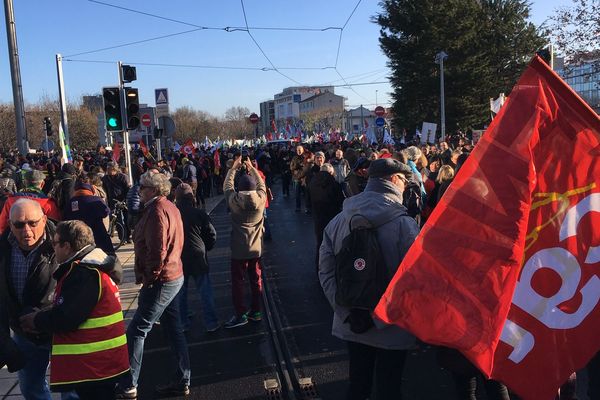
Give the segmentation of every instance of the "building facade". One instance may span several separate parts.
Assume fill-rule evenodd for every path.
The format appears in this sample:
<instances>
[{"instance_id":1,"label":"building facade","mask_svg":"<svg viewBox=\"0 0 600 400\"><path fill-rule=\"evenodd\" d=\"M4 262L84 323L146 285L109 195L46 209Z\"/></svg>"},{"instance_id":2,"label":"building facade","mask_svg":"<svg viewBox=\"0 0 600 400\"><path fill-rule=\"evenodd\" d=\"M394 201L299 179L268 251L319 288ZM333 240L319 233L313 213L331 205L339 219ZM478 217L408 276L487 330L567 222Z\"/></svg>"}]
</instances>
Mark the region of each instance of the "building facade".
<instances>
[{"instance_id":1,"label":"building facade","mask_svg":"<svg viewBox=\"0 0 600 400\"><path fill-rule=\"evenodd\" d=\"M265 134L271 130L271 121L275 119L275 104L274 100L268 100L260 103L260 116L259 129L261 130L260 134Z\"/></svg>"},{"instance_id":2,"label":"building facade","mask_svg":"<svg viewBox=\"0 0 600 400\"><path fill-rule=\"evenodd\" d=\"M559 57L555 58L554 69L565 81L570 86L579 94L596 113L600 114L600 53L597 57L589 57L589 59L575 65L566 65L564 59Z\"/></svg>"},{"instance_id":3,"label":"building facade","mask_svg":"<svg viewBox=\"0 0 600 400\"><path fill-rule=\"evenodd\" d=\"M375 127L375 120L377 117L374 112L362 106L357 108L349 110L345 112L344 121L344 131L353 134L360 134L364 132L367 127Z\"/></svg>"},{"instance_id":4,"label":"building facade","mask_svg":"<svg viewBox=\"0 0 600 400\"><path fill-rule=\"evenodd\" d=\"M345 97L337 95L331 92L324 92L319 94L309 97L299 103L299 110L300 116L310 113L317 112L325 112L340 113L344 111Z\"/></svg>"},{"instance_id":5,"label":"building facade","mask_svg":"<svg viewBox=\"0 0 600 400\"><path fill-rule=\"evenodd\" d=\"M300 118L300 103L310 97L327 92L334 93L334 87L332 86L310 87L306 86L300 87L292 87L286 88L280 93L274 95L274 107L275 119L278 121L296 120Z\"/></svg>"}]
</instances>

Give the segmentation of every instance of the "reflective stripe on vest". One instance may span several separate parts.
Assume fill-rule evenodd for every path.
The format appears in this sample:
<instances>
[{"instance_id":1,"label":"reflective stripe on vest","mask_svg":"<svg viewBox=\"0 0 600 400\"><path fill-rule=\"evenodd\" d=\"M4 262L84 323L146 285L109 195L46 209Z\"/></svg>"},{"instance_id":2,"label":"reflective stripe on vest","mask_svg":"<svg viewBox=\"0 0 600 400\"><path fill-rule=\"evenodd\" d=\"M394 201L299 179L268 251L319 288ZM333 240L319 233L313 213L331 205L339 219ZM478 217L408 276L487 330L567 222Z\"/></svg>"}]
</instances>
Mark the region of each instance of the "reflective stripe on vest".
<instances>
[{"instance_id":1,"label":"reflective stripe on vest","mask_svg":"<svg viewBox=\"0 0 600 400\"><path fill-rule=\"evenodd\" d=\"M126 344L127 342L126 335L122 335L116 338L91 343L79 344L56 344L52 346L52 355L75 355L92 353L115 348Z\"/></svg>"},{"instance_id":2,"label":"reflective stripe on vest","mask_svg":"<svg viewBox=\"0 0 600 400\"><path fill-rule=\"evenodd\" d=\"M94 318L90 318L81 324L77 329L86 329L97 328L111 325L115 323L119 322L123 320L123 316L121 311L107 316Z\"/></svg>"}]
</instances>

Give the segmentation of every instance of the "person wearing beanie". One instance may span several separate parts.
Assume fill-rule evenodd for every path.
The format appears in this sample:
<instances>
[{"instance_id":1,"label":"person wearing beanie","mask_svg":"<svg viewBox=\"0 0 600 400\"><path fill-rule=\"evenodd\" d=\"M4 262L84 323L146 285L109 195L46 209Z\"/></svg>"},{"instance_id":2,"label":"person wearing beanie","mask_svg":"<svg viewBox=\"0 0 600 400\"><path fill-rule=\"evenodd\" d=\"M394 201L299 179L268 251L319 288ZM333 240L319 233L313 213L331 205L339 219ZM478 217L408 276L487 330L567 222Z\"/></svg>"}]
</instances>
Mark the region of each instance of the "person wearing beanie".
<instances>
[{"instance_id":1,"label":"person wearing beanie","mask_svg":"<svg viewBox=\"0 0 600 400\"><path fill-rule=\"evenodd\" d=\"M257 322L262 319L261 307L262 297L262 288L260 260L262 251L263 227L263 218L267 195L265 184L249 159L243 162L239 155L234 161L231 168L227 173L223 187L226 201L230 211L232 227L230 247L231 247L232 296L234 307L234 315L224 324L225 328L233 328L247 324L249 319ZM252 299L249 310L245 304L245 286L246 274L250 283ZM238 191L235 190L235 179L241 173L237 183Z\"/></svg>"},{"instance_id":2,"label":"person wearing beanie","mask_svg":"<svg viewBox=\"0 0 600 400\"><path fill-rule=\"evenodd\" d=\"M371 161L368 171L369 178L364 191L344 200L342 212L335 216L325 228L319 254L319 279L324 292L334 312L332 334L347 343L349 358L349 379L348 398L367 399L374 392L377 399L396 399L401 391L403 368L408 352L415 345L415 336L395 325L388 325L372 317L368 310L351 309L336 303L337 282L336 277L336 252L343 247L342 243L349 233L350 224L368 224L375 229L380 249L384 249L383 256L383 267L388 271L387 276L391 279L403 258L417 236L419 229L415 220L409 216L403 204L403 193L411 171L408 166L395 159L388 158Z\"/></svg>"},{"instance_id":3,"label":"person wearing beanie","mask_svg":"<svg viewBox=\"0 0 600 400\"><path fill-rule=\"evenodd\" d=\"M175 203L181 214L185 234L181 258L183 266L184 281L180 294L180 313L183 324L184 330L188 330L190 325L190 318L188 314L188 285L190 281L194 282L195 287L200 297L204 326L207 332L215 332L220 326L215 305L212 285L210 280L207 254L215 245L217 236L216 231L207 213L202 209L196 207L195 193L190 185L182 182L175 190Z\"/></svg>"},{"instance_id":4,"label":"person wearing beanie","mask_svg":"<svg viewBox=\"0 0 600 400\"><path fill-rule=\"evenodd\" d=\"M96 193L94 187L88 174L82 173L75 183L73 197L68 201L66 206L63 210L64 220L80 220L86 223L92 230L96 247L101 248L107 255L115 255L111 239L104 225L103 219L109 215L110 211L108 207L100 197Z\"/></svg>"},{"instance_id":5,"label":"person wearing beanie","mask_svg":"<svg viewBox=\"0 0 600 400\"><path fill-rule=\"evenodd\" d=\"M346 197L351 197L360 193L364 190L367 184L368 176L369 176L368 171L371 161L365 157L361 157L357 159L357 160L352 170L347 176L345 180L344 193Z\"/></svg>"}]
</instances>

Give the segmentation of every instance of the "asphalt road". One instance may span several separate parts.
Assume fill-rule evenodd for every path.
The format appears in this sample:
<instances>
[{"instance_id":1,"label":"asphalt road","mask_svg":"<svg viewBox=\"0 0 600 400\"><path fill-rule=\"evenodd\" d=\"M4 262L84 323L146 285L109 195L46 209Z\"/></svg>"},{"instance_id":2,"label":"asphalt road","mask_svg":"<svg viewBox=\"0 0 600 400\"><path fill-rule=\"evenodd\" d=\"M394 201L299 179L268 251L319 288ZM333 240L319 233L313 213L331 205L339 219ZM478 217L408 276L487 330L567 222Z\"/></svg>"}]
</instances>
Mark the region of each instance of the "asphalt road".
<instances>
[{"instance_id":1,"label":"asphalt road","mask_svg":"<svg viewBox=\"0 0 600 400\"><path fill-rule=\"evenodd\" d=\"M271 204L268 221L271 227L273 239L265 244L263 259L263 273L266 289L270 292L283 329L285 341L298 377L311 379L314 386L310 391L321 399L330 400L344 399L347 385L347 355L345 343L331 336L332 313L318 282L315 263L315 242L311 215L294 212L295 204L293 197L283 198L277 185L274 190L276 198ZM205 333L201 320L201 308L196 294L190 290L190 309L195 311L191 329L188 333L190 355L192 364L192 392L188 399L223 400L280 398L274 395L268 396L263 381L277 378L277 366L267 324L263 321L228 330L222 328L215 333ZM458 400L449 373L436 365L435 348L424 346L410 352L401 384L403 399L416 400ZM230 260L229 241L230 223L225 204L221 203L210 215L218 234L217 245L209 254L209 259L217 309L221 320L225 321L233 314L229 267ZM174 359L158 325L147 338L139 390L139 399L154 399L153 386L167 381L173 370ZM485 399L485 395L478 393L478 399Z\"/></svg>"}]
</instances>

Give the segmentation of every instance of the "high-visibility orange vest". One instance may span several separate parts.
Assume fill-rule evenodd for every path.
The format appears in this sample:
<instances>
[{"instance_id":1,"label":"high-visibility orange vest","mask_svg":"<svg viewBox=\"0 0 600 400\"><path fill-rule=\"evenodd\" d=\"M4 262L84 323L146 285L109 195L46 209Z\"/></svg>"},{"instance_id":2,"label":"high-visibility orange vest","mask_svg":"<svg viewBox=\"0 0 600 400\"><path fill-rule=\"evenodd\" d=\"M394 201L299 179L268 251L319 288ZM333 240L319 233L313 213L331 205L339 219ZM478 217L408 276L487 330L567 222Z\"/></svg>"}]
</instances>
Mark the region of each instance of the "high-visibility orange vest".
<instances>
[{"instance_id":1,"label":"high-visibility orange vest","mask_svg":"<svg viewBox=\"0 0 600 400\"><path fill-rule=\"evenodd\" d=\"M100 289L97 303L87 320L80 325L75 331L54 334L51 352L51 371L50 376L51 386L54 390L58 386L89 382L100 381L121 375L129 370L129 360L124 323L118 288L108 275L94 268L88 268L97 271ZM69 275L73 268L87 268L74 263L66 274L57 282L55 299L59 299L64 280Z\"/></svg>"}]
</instances>

